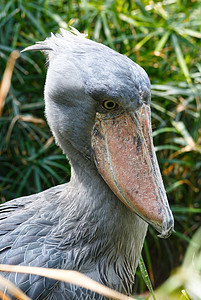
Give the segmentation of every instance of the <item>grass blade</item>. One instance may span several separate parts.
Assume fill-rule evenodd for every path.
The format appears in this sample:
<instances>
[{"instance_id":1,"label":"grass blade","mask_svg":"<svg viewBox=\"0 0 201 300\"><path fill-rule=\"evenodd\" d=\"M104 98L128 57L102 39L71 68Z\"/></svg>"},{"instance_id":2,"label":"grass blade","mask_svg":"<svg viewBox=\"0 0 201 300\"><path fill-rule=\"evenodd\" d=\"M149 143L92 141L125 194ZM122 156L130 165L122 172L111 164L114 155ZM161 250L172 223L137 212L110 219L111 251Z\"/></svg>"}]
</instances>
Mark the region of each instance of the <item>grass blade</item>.
<instances>
[{"instance_id":1,"label":"grass blade","mask_svg":"<svg viewBox=\"0 0 201 300\"><path fill-rule=\"evenodd\" d=\"M182 29L181 32L183 33L191 36L194 37L201 39L201 33L190 29Z\"/></svg>"},{"instance_id":2,"label":"grass blade","mask_svg":"<svg viewBox=\"0 0 201 300\"><path fill-rule=\"evenodd\" d=\"M155 49L154 51L155 55L159 55L159 54L165 45L170 35L170 31L166 31L163 35L162 37L157 44Z\"/></svg>"},{"instance_id":3,"label":"grass blade","mask_svg":"<svg viewBox=\"0 0 201 300\"><path fill-rule=\"evenodd\" d=\"M4 72L0 88L0 117L1 117L3 110L4 105L6 97L9 91L11 83L11 80L15 63L16 60L20 55L19 51L13 51L10 55L7 63L6 68Z\"/></svg>"},{"instance_id":4,"label":"grass blade","mask_svg":"<svg viewBox=\"0 0 201 300\"><path fill-rule=\"evenodd\" d=\"M139 261L139 265L141 272L143 278L145 283L151 294L154 300L156 300L156 299L153 289L151 282L149 278L148 271L147 273L146 267L143 260L142 256L141 256Z\"/></svg>"},{"instance_id":5,"label":"grass blade","mask_svg":"<svg viewBox=\"0 0 201 300\"><path fill-rule=\"evenodd\" d=\"M0 275L0 289L6 289L7 291L18 299L21 300L31 300L30 298L25 295L22 291L13 284L4 278ZM10 298L6 296L3 293L3 298L1 299L9 300ZM1 293L0 295L0 300L1 298Z\"/></svg>"},{"instance_id":6,"label":"grass blade","mask_svg":"<svg viewBox=\"0 0 201 300\"><path fill-rule=\"evenodd\" d=\"M69 283L73 284L78 285L84 288L89 289L106 297L109 297L113 299L122 300L134 300L134 298L124 295L101 284L91 279L85 275L77 271L67 270L63 270L34 267L22 266L6 265L0 264L0 269L1 271L10 272L15 272L19 273L32 274L47 277L52 279L59 280ZM28 297L27 299L31 300Z\"/></svg>"},{"instance_id":7,"label":"grass blade","mask_svg":"<svg viewBox=\"0 0 201 300\"><path fill-rule=\"evenodd\" d=\"M189 71L184 58L179 42L177 36L174 34L171 35L171 36L174 49L176 53L177 59L180 66L186 79L189 84L192 84L192 82Z\"/></svg>"}]
</instances>

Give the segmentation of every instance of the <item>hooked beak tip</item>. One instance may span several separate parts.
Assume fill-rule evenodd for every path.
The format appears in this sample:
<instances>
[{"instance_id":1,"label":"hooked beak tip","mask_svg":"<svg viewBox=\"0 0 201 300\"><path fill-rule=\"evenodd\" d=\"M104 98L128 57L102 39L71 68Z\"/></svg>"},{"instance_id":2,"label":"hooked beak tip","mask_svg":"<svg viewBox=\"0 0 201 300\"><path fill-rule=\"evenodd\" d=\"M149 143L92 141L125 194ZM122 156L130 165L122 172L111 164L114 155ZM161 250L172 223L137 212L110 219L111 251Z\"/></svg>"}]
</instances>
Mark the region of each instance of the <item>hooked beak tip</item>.
<instances>
[{"instance_id":1,"label":"hooked beak tip","mask_svg":"<svg viewBox=\"0 0 201 300\"><path fill-rule=\"evenodd\" d=\"M171 218L170 219L164 222L162 227L161 234L157 235L159 238L167 238L173 233L171 232L175 232L174 229L174 220L175 219Z\"/></svg>"}]
</instances>

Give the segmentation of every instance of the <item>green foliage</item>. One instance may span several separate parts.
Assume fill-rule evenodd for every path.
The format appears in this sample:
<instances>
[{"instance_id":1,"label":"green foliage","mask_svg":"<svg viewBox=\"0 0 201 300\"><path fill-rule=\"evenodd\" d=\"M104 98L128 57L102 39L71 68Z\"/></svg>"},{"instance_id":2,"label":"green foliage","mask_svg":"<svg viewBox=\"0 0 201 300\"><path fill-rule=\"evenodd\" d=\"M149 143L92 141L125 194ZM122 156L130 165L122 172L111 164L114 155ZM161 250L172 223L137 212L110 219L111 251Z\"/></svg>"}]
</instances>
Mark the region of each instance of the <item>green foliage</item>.
<instances>
[{"instance_id":1,"label":"green foliage","mask_svg":"<svg viewBox=\"0 0 201 300\"><path fill-rule=\"evenodd\" d=\"M0 4L0 76L2 76L8 57L12 50L21 49L45 38L52 32L56 33L60 27L66 28L69 24L88 34L89 38L99 41L128 56L143 67L149 75L152 83L152 113L154 141L168 196L175 219L175 233L167 241L159 240L151 227L145 245L143 255L152 283L155 287L164 280L172 269L181 263L186 248L194 232L201 224L201 196L198 189L201 183L200 108L201 80L200 30L201 20L201 0L171 0L158 1L138 0L121 0L89 1L85 0L67 1L40 0L36 2L25 0L2 0ZM42 121L44 108L43 91L45 76L44 57L39 53L26 53L17 61L12 80L12 85L0 121L0 168L0 189L2 202L11 198L40 191L53 185L67 181L70 175L70 168L65 158L53 141L47 125ZM145 286L140 276L136 278L136 289L141 292L145 290Z\"/></svg>"},{"instance_id":2,"label":"green foliage","mask_svg":"<svg viewBox=\"0 0 201 300\"><path fill-rule=\"evenodd\" d=\"M201 228L199 228L193 237L191 241L185 254L183 262L180 268L177 269L168 279L156 292L156 298L166 300L174 300L178 299L183 300L192 300L197 299L197 300L201 299Z\"/></svg>"}]
</instances>

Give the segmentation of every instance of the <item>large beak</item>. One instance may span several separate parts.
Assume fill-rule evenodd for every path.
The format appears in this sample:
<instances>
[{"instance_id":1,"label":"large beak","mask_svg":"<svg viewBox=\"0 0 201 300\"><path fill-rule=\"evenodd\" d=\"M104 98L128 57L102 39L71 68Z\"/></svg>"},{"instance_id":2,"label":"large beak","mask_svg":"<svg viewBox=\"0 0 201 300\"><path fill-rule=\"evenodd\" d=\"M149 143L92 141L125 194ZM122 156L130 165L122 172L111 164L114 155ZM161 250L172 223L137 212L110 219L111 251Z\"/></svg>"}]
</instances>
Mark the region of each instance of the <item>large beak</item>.
<instances>
[{"instance_id":1,"label":"large beak","mask_svg":"<svg viewBox=\"0 0 201 300\"><path fill-rule=\"evenodd\" d=\"M95 124L92 135L92 146L94 153L94 160L98 170L106 182L119 199L124 202L127 206L143 219L152 225L160 233L159 237L166 238L173 232L174 220L168 202L157 160L152 140L151 119L150 107L144 104L139 110L133 113L125 113L118 116L109 118L101 114L97 114Z\"/></svg>"}]
</instances>

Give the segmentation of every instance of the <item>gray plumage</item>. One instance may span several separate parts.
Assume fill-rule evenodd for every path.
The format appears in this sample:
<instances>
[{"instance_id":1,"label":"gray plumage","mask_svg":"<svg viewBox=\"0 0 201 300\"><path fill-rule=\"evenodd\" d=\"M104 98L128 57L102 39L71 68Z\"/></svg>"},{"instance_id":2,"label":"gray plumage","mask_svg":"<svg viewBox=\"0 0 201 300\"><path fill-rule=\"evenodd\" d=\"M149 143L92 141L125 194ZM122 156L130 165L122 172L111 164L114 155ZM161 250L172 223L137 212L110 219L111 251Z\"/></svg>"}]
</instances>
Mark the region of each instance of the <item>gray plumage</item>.
<instances>
[{"instance_id":1,"label":"gray plumage","mask_svg":"<svg viewBox=\"0 0 201 300\"><path fill-rule=\"evenodd\" d=\"M62 149L70 161L72 170L72 175L69 183L57 186L37 194L13 200L0 205L0 263L69 269L77 270L98 281L125 294L132 294L134 282L134 277L147 229L147 224L124 204L116 196L100 175L93 161L91 143L91 133L93 129L96 112L105 113L101 104L103 99L110 99L115 100L121 109L127 112L132 112L139 108L144 103L149 105L150 99L150 82L144 70L129 59L105 46L87 39L75 30L71 32L62 30L60 35L52 36L44 41L24 50L43 50L48 56L48 65L47 78L45 86L45 113L49 125L57 143ZM79 287L38 276L9 273L0 273L19 287L32 299L105 299L104 297Z\"/></svg>"}]
</instances>

